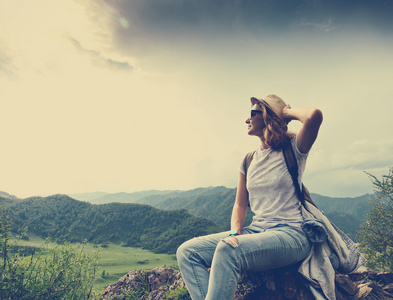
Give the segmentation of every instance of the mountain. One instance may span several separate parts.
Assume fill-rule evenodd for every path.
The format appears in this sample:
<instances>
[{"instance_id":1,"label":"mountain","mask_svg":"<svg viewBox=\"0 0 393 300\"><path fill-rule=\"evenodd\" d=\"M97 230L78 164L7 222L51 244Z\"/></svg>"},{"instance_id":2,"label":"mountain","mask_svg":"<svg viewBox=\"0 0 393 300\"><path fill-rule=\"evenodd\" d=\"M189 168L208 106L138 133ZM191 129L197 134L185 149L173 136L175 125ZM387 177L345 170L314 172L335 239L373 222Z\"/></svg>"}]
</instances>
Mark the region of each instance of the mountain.
<instances>
[{"instance_id":1,"label":"mountain","mask_svg":"<svg viewBox=\"0 0 393 300\"><path fill-rule=\"evenodd\" d=\"M318 194L310 193L313 199L317 205L320 210L326 213L330 214L335 212L340 213L344 212L353 215L357 215L363 218L367 215L368 210L371 208L373 199L376 199L376 196L371 194L367 194L357 197L331 197L323 196Z\"/></svg>"},{"instance_id":2,"label":"mountain","mask_svg":"<svg viewBox=\"0 0 393 300\"><path fill-rule=\"evenodd\" d=\"M182 195L178 197L166 197L166 199L152 206L161 209L169 210L172 209L185 209L192 214L206 218L212 221L225 230L230 230L230 221L232 210L236 195L236 189L230 189L223 187L218 187L193 195L195 196ZM245 222L245 225L251 224L253 214L249 208ZM145 198L143 203L152 203L149 198Z\"/></svg>"},{"instance_id":3,"label":"mountain","mask_svg":"<svg viewBox=\"0 0 393 300\"><path fill-rule=\"evenodd\" d=\"M151 205L159 208L159 204L163 202L163 201L167 201L169 206L173 202L181 202L181 199L192 199L196 197L207 196L228 190L229 189L223 186L216 187L210 187L198 188L186 191L177 191L172 193L168 193L164 195L156 194L158 195L148 196L144 197L135 202L137 203Z\"/></svg>"},{"instance_id":4,"label":"mountain","mask_svg":"<svg viewBox=\"0 0 393 300\"><path fill-rule=\"evenodd\" d=\"M182 238L196 236L208 232L230 229L230 221L232 209L236 195L236 189L220 186L200 188L187 191L159 191L155 190L132 193L101 194L86 194L81 197L89 198L91 202L107 202L100 205L79 201L64 195L57 195L45 198L35 197L21 200L7 194L0 198L0 205L11 207L18 226L15 231L28 225L30 232L37 232L42 236L50 236L60 241L80 241L86 238L90 242L103 243L108 241L121 242L131 245L161 251L159 245L165 237L177 240L176 236L185 225L190 226ZM356 240L356 235L366 217L375 196L368 194L357 197L328 197L312 193L312 197L317 205L326 215L329 219L352 238ZM245 226L251 222L253 214L248 210ZM173 250L175 245L162 247ZM157 244L152 239L159 239ZM138 230L137 234L129 233ZM176 234L169 233L172 229Z\"/></svg>"},{"instance_id":5,"label":"mountain","mask_svg":"<svg viewBox=\"0 0 393 300\"><path fill-rule=\"evenodd\" d=\"M109 195L109 193L101 192L87 192L89 193L85 193L71 194L69 195L70 197L77 200L91 202L98 198L103 197L107 195Z\"/></svg>"},{"instance_id":6,"label":"mountain","mask_svg":"<svg viewBox=\"0 0 393 300\"><path fill-rule=\"evenodd\" d=\"M149 205L159 209L168 210L185 209L190 213L210 220L222 228L226 230L230 228L230 218L234 201L236 194L236 189L230 189L223 186L211 187L198 188L186 191L165 191L162 193L156 190L129 194L123 193L110 194L90 201L94 203L103 202L107 203L114 202L125 202ZM246 219L246 223L250 224L253 215L250 210Z\"/></svg>"},{"instance_id":7,"label":"mountain","mask_svg":"<svg viewBox=\"0 0 393 300\"><path fill-rule=\"evenodd\" d=\"M69 196L73 198L81 201L85 201L89 202L93 204L101 204L117 202L122 203L135 203L151 205L153 206L161 202L165 199L171 198L188 198L198 196L209 193L210 191L219 189L223 190L228 188L222 187L206 187L204 188L198 188L191 190L186 191L172 190L154 190L142 191L130 193L121 192L117 193L109 193L97 192L89 193L69 194Z\"/></svg>"},{"instance_id":8,"label":"mountain","mask_svg":"<svg viewBox=\"0 0 393 300\"><path fill-rule=\"evenodd\" d=\"M177 209L185 209L190 213L210 220L225 230L229 230L231 214L236 195L236 189L231 189L223 187L217 187L196 192L194 189L192 194L183 193L169 194L162 196L158 195L145 197L139 201L153 206L157 208L166 210ZM346 233L354 240L357 233L365 219L368 211L372 206L372 201L376 196L368 194L362 196L350 198L348 197L328 197L312 193L311 196L321 211L323 211L329 219ZM251 222L253 214L249 209L246 219L245 226Z\"/></svg>"},{"instance_id":9,"label":"mountain","mask_svg":"<svg viewBox=\"0 0 393 300\"><path fill-rule=\"evenodd\" d=\"M342 197L327 197L312 193L311 196L320 210L323 211L328 218L332 222L345 232L350 237L356 241L356 235L360 228L362 223L366 220L367 214L370 209L373 205L373 200L376 199L376 195L367 194L357 197Z\"/></svg>"},{"instance_id":10,"label":"mountain","mask_svg":"<svg viewBox=\"0 0 393 300\"><path fill-rule=\"evenodd\" d=\"M0 191L0 197L11 199L19 199L15 196L2 191Z\"/></svg>"},{"instance_id":11,"label":"mountain","mask_svg":"<svg viewBox=\"0 0 393 300\"><path fill-rule=\"evenodd\" d=\"M178 191L166 191L151 190L147 191L143 191L131 193L120 192L118 193L106 193L100 192L73 194L68 195L75 199L82 201L87 201L93 204L101 204L117 202L122 203L136 203L142 198L150 196L157 195L163 196L170 193L175 193Z\"/></svg>"},{"instance_id":12,"label":"mountain","mask_svg":"<svg viewBox=\"0 0 393 300\"><path fill-rule=\"evenodd\" d=\"M98 205L76 200L66 195L55 195L47 197L34 197L21 200L10 201L10 199L0 197L0 204L7 209L7 213L12 221L12 232L19 233L27 227L29 233L33 233L44 238L49 237L58 242L81 242L85 240L92 243L100 244L109 242L122 243L127 246L140 247L159 253L174 253L181 243L195 236L217 232L221 229L210 221L190 214L185 210L177 210L165 211L146 205L127 203L113 203Z\"/></svg>"},{"instance_id":13,"label":"mountain","mask_svg":"<svg viewBox=\"0 0 393 300\"><path fill-rule=\"evenodd\" d=\"M129 202L150 205L162 210L185 209L190 213L197 216L209 219L226 231L230 228L230 221L233 204L236 196L236 189L232 189L221 186L215 187L198 188L187 191L148 191L129 194L125 193L109 194L102 197L90 200L93 202L107 203L114 202ZM350 236L351 238L356 239L356 235L367 215L368 210L372 207L372 201L376 196L368 194L357 197L329 197L311 193L311 195L319 208L327 215L330 220ZM251 222L253 215L249 209L245 223L247 225Z\"/></svg>"}]
</instances>

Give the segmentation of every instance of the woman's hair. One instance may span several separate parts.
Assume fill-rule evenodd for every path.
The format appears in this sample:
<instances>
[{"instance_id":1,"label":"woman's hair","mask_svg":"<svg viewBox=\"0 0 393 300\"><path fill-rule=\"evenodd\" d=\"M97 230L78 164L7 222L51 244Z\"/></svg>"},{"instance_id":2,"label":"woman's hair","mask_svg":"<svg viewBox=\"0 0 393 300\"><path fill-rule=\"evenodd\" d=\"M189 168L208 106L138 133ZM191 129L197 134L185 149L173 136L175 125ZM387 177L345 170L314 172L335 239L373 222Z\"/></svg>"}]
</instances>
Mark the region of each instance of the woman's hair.
<instances>
[{"instance_id":1,"label":"woman's hair","mask_svg":"<svg viewBox=\"0 0 393 300\"><path fill-rule=\"evenodd\" d=\"M263 129L263 138L266 145L276 151L281 149L283 145L289 141L294 134L288 132L287 123L281 118L266 104L262 102L259 102L258 105L262 112L262 116L264 121L265 126Z\"/></svg>"}]
</instances>

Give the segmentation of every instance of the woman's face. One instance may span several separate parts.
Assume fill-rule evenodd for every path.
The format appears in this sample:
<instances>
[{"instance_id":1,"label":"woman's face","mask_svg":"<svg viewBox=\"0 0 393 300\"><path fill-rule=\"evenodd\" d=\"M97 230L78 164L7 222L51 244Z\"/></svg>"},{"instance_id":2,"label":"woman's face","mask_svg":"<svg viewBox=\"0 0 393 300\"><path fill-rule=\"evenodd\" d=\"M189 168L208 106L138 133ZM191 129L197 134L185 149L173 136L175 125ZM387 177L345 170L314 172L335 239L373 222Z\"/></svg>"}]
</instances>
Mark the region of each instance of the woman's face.
<instances>
[{"instance_id":1,"label":"woman's face","mask_svg":"<svg viewBox=\"0 0 393 300\"><path fill-rule=\"evenodd\" d=\"M257 111L261 112L261 113L257 113L257 112L251 114L252 118L251 116L245 121L248 125L248 134L251 135L259 136L263 136L263 129L265 126L263 118L261 109L256 103L252 108L252 111Z\"/></svg>"}]
</instances>

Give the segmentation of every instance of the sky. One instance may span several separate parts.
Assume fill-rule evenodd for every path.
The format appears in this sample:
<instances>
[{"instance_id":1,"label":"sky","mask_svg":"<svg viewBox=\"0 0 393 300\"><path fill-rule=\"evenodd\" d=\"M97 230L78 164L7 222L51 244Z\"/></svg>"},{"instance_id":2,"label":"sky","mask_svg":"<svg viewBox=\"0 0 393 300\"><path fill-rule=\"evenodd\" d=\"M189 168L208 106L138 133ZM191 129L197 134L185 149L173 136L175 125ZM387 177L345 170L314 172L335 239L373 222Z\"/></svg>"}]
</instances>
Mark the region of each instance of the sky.
<instances>
[{"instance_id":1,"label":"sky","mask_svg":"<svg viewBox=\"0 0 393 300\"><path fill-rule=\"evenodd\" d=\"M392 108L393 90L392 78L393 68L393 1L385 0L167 0L0 0L0 137L2 142L0 160L0 190L20 197L41 196L101 191L109 193L149 190L186 190L199 187L216 186L236 187L240 164L246 153L257 148L260 143L258 138L248 136L245 122L250 112L250 97L261 97L274 92L293 107L317 107L323 112L324 120L317 140L310 152L303 181L311 192L334 197L353 197L373 192L373 184L365 172L381 177L393 166ZM292 121L289 129L295 132L300 128L299 122Z\"/></svg>"}]
</instances>

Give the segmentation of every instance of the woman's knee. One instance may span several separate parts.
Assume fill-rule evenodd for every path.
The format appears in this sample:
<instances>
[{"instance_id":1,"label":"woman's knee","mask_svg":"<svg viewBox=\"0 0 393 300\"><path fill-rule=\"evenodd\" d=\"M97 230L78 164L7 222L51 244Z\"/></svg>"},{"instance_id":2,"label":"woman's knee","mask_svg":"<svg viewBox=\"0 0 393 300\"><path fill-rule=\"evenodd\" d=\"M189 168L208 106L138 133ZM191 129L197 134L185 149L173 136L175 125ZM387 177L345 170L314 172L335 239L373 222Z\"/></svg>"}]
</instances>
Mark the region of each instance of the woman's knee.
<instances>
[{"instance_id":1,"label":"woman's knee","mask_svg":"<svg viewBox=\"0 0 393 300\"><path fill-rule=\"evenodd\" d=\"M178 262L185 260L183 259L188 259L189 256L192 251L191 252L190 247L191 249L189 241L186 241L178 247L176 254L176 259L177 257Z\"/></svg>"},{"instance_id":2,"label":"woman's knee","mask_svg":"<svg viewBox=\"0 0 393 300\"><path fill-rule=\"evenodd\" d=\"M229 239L222 239L217 245L217 247L215 251L215 255L218 255L223 257L226 259L231 257L234 256L236 249L239 245L238 241L237 239L233 240Z\"/></svg>"},{"instance_id":3,"label":"woman's knee","mask_svg":"<svg viewBox=\"0 0 393 300\"><path fill-rule=\"evenodd\" d=\"M224 239L217 244L214 255L214 260L216 264L222 264L227 266L231 266L235 269L237 270L243 268L241 267L242 263L240 259L239 261L237 250L239 246L236 244L237 240L236 241L232 241L230 242ZM233 242L234 244L231 243Z\"/></svg>"},{"instance_id":4,"label":"woman's knee","mask_svg":"<svg viewBox=\"0 0 393 300\"><path fill-rule=\"evenodd\" d=\"M228 243L234 247L238 247L239 245L239 243L238 239L234 236L230 236L226 238L223 241L227 243Z\"/></svg>"}]
</instances>

